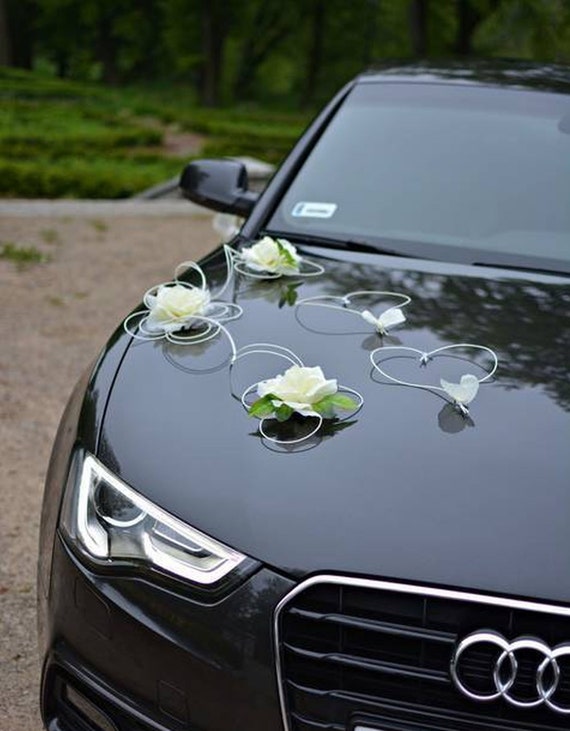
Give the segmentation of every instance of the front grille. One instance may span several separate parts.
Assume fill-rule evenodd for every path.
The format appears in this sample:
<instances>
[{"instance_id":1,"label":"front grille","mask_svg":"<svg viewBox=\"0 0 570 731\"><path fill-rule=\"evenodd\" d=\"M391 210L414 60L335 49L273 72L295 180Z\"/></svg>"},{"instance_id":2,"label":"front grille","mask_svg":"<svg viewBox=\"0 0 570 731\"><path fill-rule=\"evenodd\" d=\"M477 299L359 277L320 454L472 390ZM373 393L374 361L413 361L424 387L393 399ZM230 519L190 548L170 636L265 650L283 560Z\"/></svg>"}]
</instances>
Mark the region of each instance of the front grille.
<instances>
[{"instance_id":1,"label":"front grille","mask_svg":"<svg viewBox=\"0 0 570 731\"><path fill-rule=\"evenodd\" d=\"M543 703L535 708L518 709L503 699L481 702L463 696L452 681L449 664L458 642L477 630L493 630L509 641L522 636L539 637L551 648L570 640L570 610L521 602L506 605L503 600L451 592L425 590L393 584L324 577L310 581L281 605L276 616L276 634L283 712L290 731L343 730L359 726L389 731L551 731L570 728L570 715L554 712ZM492 672L499 653L484 645L466 651L461 661L461 680L478 693L487 694L494 690ZM536 698L536 668L542 658L530 651L518 652L516 681L509 693L523 702ZM570 658L560 660L560 679L555 702L570 709ZM546 671L545 683L551 682Z\"/></svg>"}]
</instances>

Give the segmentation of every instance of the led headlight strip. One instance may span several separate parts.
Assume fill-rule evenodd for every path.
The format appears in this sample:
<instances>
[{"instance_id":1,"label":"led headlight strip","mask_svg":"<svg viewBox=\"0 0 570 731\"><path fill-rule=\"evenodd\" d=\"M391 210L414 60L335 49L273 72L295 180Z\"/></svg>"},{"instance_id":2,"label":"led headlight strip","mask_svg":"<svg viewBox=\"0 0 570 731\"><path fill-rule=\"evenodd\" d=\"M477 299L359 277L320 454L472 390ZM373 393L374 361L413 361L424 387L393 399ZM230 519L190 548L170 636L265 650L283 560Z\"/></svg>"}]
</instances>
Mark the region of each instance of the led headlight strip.
<instances>
[{"instance_id":1,"label":"led headlight strip","mask_svg":"<svg viewBox=\"0 0 570 731\"><path fill-rule=\"evenodd\" d=\"M99 561L120 561L146 565L203 586L215 584L227 576L246 560L246 556L226 546L171 515L131 489L90 454L84 454L78 470L78 477L74 484L69 486L63 511L61 524L65 534L86 557Z\"/></svg>"}]
</instances>

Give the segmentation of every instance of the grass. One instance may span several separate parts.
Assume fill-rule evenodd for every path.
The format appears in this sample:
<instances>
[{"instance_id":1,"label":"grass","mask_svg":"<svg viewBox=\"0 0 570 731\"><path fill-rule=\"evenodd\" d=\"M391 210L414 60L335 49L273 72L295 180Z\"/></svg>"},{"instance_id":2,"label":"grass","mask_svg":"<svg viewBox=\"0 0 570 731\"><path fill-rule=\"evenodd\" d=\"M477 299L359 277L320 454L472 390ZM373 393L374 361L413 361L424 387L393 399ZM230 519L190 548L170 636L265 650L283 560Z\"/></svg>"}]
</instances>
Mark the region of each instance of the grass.
<instances>
[{"instance_id":1,"label":"grass","mask_svg":"<svg viewBox=\"0 0 570 731\"><path fill-rule=\"evenodd\" d=\"M51 245L55 245L60 243L60 239L59 234L56 229L42 229L40 234L44 242Z\"/></svg>"},{"instance_id":2,"label":"grass","mask_svg":"<svg viewBox=\"0 0 570 731\"><path fill-rule=\"evenodd\" d=\"M21 246L12 242L2 242L0 245L0 260L5 260L14 263L18 268L22 268L32 264L38 264L47 261L48 257L41 252L34 246Z\"/></svg>"},{"instance_id":3,"label":"grass","mask_svg":"<svg viewBox=\"0 0 570 731\"><path fill-rule=\"evenodd\" d=\"M46 298L47 302L51 305L57 307L61 307L65 306L64 300L59 296L55 295L48 295Z\"/></svg>"},{"instance_id":4,"label":"grass","mask_svg":"<svg viewBox=\"0 0 570 731\"><path fill-rule=\"evenodd\" d=\"M0 68L0 197L56 197L117 198L128 197L179 173L188 156L170 157L163 146L166 129L197 132L206 136L206 142L200 154L206 156L235 156L248 155L277 163L285 156L306 125L307 117L273 110L243 109L224 109L208 110L195 106L192 93L185 88L109 89L96 85L63 81L24 71Z\"/></svg>"},{"instance_id":5,"label":"grass","mask_svg":"<svg viewBox=\"0 0 570 731\"><path fill-rule=\"evenodd\" d=\"M108 224L104 221L100 219L90 219L88 222L92 227L95 231L101 234L105 233L109 228Z\"/></svg>"}]
</instances>

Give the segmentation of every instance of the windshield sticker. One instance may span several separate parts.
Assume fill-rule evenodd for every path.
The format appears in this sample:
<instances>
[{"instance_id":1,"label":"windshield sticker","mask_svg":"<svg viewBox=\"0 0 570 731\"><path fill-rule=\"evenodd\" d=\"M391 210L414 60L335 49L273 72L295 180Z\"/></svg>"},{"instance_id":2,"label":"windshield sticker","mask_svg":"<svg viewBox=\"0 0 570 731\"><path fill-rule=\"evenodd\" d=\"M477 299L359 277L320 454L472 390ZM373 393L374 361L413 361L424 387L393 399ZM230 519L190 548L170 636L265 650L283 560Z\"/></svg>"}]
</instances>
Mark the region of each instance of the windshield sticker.
<instances>
[{"instance_id":1,"label":"windshield sticker","mask_svg":"<svg viewBox=\"0 0 570 731\"><path fill-rule=\"evenodd\" d=\"M337 204L324 202L297 202L293 208L291 214L294 217L320 218L325 219L331 218L337 210Z\"/></svg>"}]
</instances>

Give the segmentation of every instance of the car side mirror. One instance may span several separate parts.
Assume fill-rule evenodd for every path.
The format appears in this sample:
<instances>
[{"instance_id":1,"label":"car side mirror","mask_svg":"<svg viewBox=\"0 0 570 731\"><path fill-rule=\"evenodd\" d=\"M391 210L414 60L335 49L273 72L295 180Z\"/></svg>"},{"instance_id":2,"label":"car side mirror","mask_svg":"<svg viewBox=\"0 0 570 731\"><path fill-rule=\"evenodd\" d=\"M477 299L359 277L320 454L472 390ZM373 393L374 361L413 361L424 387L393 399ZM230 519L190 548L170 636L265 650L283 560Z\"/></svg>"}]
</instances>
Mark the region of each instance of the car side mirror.
<instances>
[{"instance_id":1,"label":"car side mirror","mask_svg":"<svg viewBox=\"0 0 570 731\"><path fill-rule=\"evenodd\" d=\"M230 213L243 217L247 217L258 200L259 194L248 190L248 177L246 168L243 163L229 159L204 159L194 161L188 164L183 171L179 183L184 197L198 204L220 212Z\"/></svg>"}]
</instances>

